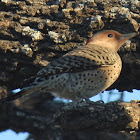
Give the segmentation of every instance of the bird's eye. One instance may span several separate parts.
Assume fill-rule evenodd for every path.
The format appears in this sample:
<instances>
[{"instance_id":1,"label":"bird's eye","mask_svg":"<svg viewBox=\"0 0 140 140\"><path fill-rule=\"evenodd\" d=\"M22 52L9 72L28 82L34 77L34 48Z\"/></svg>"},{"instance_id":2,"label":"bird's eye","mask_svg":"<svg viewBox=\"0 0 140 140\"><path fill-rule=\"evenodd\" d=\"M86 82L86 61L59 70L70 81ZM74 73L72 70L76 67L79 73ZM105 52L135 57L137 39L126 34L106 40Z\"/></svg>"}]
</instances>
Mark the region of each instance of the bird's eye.
<instances>
[{"instance_id":1,"label":"bird's eye","mask_svg":"<svg viewBox=\"0 0 140 140\"><path fill-rule=\"evenodd\" d=\"M108 37L111 38L114 36L112 34L108 34Z\"/></svg>"}]
</instances>

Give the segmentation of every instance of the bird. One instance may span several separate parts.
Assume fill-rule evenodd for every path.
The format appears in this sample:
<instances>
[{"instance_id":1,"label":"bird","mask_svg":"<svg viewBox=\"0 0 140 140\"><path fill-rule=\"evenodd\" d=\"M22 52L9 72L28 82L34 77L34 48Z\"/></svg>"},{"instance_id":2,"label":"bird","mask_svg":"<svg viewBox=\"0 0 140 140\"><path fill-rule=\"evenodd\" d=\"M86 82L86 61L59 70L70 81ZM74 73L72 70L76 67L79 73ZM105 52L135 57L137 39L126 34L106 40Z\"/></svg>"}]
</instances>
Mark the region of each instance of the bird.
<instances>
[{"instance_id":1,"label":"bird","mask_svg":"<svg viewBox=\"0 0 140 140\"><path fill-rule=\"evenodd\" d=\"M44 92L49 92L58 97L63 98L69 99L73 101L78 101L89 100L90 97L94 96L99 93L102 92L112 85L118 78L120 74L122 67L122 62L120 57L117 51L122 47L125 42L131 38L136 36L138 33L135 32L126 34L122 34L114 30L103 30L94 34L92 38L88 40L86 44L75 49L67 53L61 57L52 61L46 66L39 71L35 77L35 79L29 86L22 88L20 92L11 95L7 97L0 100L0 103L10 102L18 98L26 95L26 96L32 93L37 92L43 93Z\"/></svg>"}]
</instances>

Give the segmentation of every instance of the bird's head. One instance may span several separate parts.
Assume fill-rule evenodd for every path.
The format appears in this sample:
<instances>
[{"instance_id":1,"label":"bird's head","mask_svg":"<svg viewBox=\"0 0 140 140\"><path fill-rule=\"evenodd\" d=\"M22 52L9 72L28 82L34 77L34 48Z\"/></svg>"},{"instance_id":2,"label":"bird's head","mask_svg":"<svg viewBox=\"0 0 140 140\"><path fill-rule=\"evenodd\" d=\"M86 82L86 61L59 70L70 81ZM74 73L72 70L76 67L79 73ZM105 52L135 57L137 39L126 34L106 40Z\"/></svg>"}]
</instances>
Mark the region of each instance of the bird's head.
<instances>
[{"instance_id":1,"label":"bird's head","mask_svg":"<svg viewBox=\"0 0 140 140\"><path fill-rule=\"evenodd\" d=\"M88 41L87 42L86 44L95 44L100 46L109 48L116 52L117 52L122 45L127 41L125 40L128 40L133 37L137 35L139 33L134 33L122 34L116 31L112 30L105 30L101 31L97 33Z\"/></svg>"}]
</instances>

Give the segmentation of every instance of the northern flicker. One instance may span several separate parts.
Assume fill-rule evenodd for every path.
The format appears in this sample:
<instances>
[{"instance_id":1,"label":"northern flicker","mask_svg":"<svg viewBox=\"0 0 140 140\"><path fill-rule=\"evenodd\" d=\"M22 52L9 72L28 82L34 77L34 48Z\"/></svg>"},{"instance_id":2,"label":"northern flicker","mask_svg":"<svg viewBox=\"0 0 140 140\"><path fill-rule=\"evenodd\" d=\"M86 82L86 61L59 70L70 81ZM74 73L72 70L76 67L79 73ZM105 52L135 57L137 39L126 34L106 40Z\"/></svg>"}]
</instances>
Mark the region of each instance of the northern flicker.
<instances>
[{"instance_id":1,"label":"northern flicker","mask_svg":"<svg viewBox=\"0 0 140 140\"><path fill-rule=\"evenodd\" d=\"M104 30L97 33L88 41L86 45L77 48L71 51L59 58L55 60L50 63L45 67L38 72L35 80L30 87L22 88L20 92L3 99L0 101L1 103L13 100L25 95L35 92L50 92L54 95L60 97L73 100L74 101L78 101L89 98L103 91L112 85L116 81L120 74L122 67L122 62L117 52L122 45L129 39L137 35L137 33L122 34L116 31L112 30Z\"/></svg>"}]
</instances>

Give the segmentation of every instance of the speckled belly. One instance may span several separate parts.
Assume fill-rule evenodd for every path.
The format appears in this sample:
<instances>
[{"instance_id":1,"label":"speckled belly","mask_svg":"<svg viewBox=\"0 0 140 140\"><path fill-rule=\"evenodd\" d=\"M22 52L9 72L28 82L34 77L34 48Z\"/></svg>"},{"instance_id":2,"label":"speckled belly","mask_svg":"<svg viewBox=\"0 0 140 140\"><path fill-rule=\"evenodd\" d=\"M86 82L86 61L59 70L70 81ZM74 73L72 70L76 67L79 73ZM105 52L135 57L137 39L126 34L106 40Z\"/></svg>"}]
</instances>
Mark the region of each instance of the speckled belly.
<instances>
[{"instance_id":1,"label":"speckled belly","mask_svg":"<svg viewBox=\"0 0 140 140\"><path fill-rule=\"evenodd\" d=\"M59 88L53 89L51 92L55 95L64 98L68 99L77 100L78 98L82 99L87 98L89 98L103 91L109 87L116 81L120 74L122 66L121 59L119 58L117 62L113 65L107 66L102 67L95 70L90 70L82 72L74 73L66 73L60 76L65 77L65 82L63 82L64 78L59 84ZM63 86L61 86L61 83L63 83Z\"/></svg>"}]
</instances>

